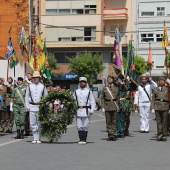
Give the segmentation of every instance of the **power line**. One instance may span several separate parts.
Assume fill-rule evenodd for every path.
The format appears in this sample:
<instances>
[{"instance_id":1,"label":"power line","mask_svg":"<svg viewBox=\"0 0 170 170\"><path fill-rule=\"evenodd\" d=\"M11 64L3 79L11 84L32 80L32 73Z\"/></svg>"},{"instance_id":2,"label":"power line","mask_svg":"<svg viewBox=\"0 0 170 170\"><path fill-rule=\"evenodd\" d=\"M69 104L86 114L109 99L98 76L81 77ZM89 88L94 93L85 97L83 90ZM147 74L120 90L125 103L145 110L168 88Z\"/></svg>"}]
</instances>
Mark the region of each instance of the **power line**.
<instances>
[{"instance_id":1,"label":"power line","mask_svg":"<svg viewBox=\"0 0 170 170\"><path fill-rule=\"evenodd\" d=\"M58 26L46 24L40 23L39 24L54 28L63 28L73 30L84 31L84 29L80 29L72 27L62 26ZM151 30L143 31L145 30L141 31L121 31L121 33L143 33L141 32L145 33L152 32L150 33L154 32L158 32L162 31L163 33L163 29L159 30L160 29L156 30ZM98 31L94 30L96 31L93 30L93 32L97 32L110 33L114 33L114 31L110 31L106 30ZM167 29L168 31L168 28Z\"/></svg>"}]
</instances>

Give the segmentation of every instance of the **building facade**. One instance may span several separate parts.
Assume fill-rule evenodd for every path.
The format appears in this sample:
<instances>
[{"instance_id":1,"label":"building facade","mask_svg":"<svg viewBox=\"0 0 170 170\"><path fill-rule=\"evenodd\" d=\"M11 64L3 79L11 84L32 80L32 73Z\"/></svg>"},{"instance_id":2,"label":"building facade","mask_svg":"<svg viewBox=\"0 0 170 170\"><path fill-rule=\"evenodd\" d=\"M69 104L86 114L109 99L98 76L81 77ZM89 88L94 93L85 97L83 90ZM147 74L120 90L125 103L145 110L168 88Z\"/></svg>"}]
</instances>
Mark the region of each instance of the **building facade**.
<instances>
[{"instance_id":1,"label":"building facade","mask_svg":"<svg viewBox=\"0 0 170 170\"><path fill-rule=\"evenodd\" d=\"M22 25L24 25L26 30L28 31L29 27L28 16L28 0L17 0L17 3L16 0L11 0L5 1L7 0L1 0L0 4L0 36L1 34L0 41L0 58L4 60L4 56L8 42L9 35L8 30L9 32L10 27L12 27L12 35L11 33L12 41L17 55L19 58L19 46L18 44L19 34L21 30Z\"/></svg>"},{"instance_id":2,"label":"building facade","mask_svg":"<svg viewBox=\"0 0 170 170\"><path fill-rule=\"evenodd\" d=\"M165 56L165 52L162 48L162 38L164 25L164 21L165 21L167 29L168 35L170 35L170 12L169 8L170 4L170 0L138 0L134 1L136 2L135 6L137 13L135 16L135 46L135 53L140 56L144 57L147 62L149 51L148 52L149 47L149 42L150 42L152 49L153 65L152 76L159 76L163 75L163 72L165 72L164 62Z\"/></svg>"},{"instance_id":3,"label":"building facade","mask_svg":"<svg viewBox=\"0 0 170 170\"><path fill-rule=\"evenodd\" d=\"M126 55L128 42L133 38L133 34L129 31L134 29L134 0L121 0L117 1L109 0L47 0L41 0L39 5L40 7L40 28L43 33L41 38L46 38L46 42L48 51L53 54L57 60L57 63L60 64L61 68L60 70L56 70L56 73L63 73L67 74L69 71L68 66L67 57L74 57L82 52L87 51L101 54L103 57L104 64L106 68L102 74L98 76L98 80L102 80L104 76L105 78L111 71L112 67L113 49L114 37L114 33L117 23L120 27L121 33L122 40L121 38L122 49L123 55Z\"/></svg>"}]
</instances>

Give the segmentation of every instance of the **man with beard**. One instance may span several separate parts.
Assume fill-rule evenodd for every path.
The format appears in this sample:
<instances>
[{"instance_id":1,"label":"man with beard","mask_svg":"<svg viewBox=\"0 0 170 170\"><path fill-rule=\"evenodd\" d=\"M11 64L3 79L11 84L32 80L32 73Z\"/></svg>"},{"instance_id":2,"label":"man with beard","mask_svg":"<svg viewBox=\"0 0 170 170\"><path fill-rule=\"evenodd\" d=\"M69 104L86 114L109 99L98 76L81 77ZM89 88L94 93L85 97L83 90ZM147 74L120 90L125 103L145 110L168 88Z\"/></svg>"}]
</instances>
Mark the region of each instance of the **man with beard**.
<instances>
[{"instance_id":1,"label":"man with beard","mask_svg":"<svg viewBox=\"0 0 170 170\"><path fill-rule=\"evenodd\" d=\"M134 98L134 103L136 107L139 107L140 117L140 132L143 133L149 133L149 120L151 105L151 98L152 90L157 87L157 85L152 79L152 77L149 77L149 82L148 79L146 76L142 76L141 81L141 83L138 87L138 91L136 93L135 100Z\"/></svg>"},{"instance_id":2,"label":"man with beard","mask_svg":"<svg viewBox=\"0 0 170 170\"><path fill-rule=\"evenodd\" d=\"M90 117L93 113L95 108L95 101L92 93L88 87L87 80L87 78L85 77L80 77L79 80L79 85L80 87L75 91L73 95L78 107L77 114L77 126L80 142L79 140L78 144L86 144L86 143L88 132L90 121Z\"/></svg>"}]
</instances>

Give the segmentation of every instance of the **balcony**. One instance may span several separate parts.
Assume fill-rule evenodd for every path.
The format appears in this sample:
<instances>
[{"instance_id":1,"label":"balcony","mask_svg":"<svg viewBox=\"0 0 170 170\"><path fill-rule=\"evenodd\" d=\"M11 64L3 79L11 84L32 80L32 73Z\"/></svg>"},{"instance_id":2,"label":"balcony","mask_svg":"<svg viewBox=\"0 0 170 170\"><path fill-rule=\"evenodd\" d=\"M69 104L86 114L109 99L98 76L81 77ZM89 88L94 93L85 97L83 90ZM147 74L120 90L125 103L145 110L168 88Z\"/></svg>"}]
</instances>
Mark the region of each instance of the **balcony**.
<instances>
[{"instance_id":1,"label":"balcony","mask_svg":"<svg viewBox=\"0 0 170 170\"><path fill-rule=\"evenodd\" d=\"M128 19L128 9L126 8L104 8L103 11L103 18L104 20L108 20L123 19Z\"/></svg>"},{"instance_id":2,"label":"balcony","mask_svg":"<svg viewBox=\"0 0 170 170\"><path fill-rule=\"evenodd\" d=\"M105 35L104 38L104 44L107 45L113 45L115 40L115 37L113 37ZM128 41L128 37L125 35L123 36L121 36L121 44L123 45L127 45L128 43L127 39Z\"/></svg>"}]
</instances>

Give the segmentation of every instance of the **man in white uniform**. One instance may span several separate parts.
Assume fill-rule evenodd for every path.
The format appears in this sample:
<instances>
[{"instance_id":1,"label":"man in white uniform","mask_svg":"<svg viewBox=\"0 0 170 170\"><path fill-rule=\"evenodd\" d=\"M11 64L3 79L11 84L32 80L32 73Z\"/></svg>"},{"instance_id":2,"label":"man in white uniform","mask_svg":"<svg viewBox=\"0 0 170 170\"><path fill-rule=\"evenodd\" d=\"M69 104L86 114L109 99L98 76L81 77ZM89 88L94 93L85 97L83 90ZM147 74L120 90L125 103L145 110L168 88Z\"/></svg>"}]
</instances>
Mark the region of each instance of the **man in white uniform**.
<instances>
[{"instance_id":1,"label":"man in white uniform","mask_svg":"<svg viewBox=\"0 0 170 170\"><path fill-rule=\"evenodd\" d=\"M137 91L135 96L134 103L136 107L139 107L140 117L140 127L141 133L148 133L149 131L149 120L151 105L151 97L152 91L156 86L157 88L157 84L153 81L151 77L149 77L149 81L148 83L148 78L146 76L142 76L141 83L140 87L139 85L138 87L138 91Z\"/></svg>"},{"instance_id":2,"label":"man in white uniform","mask_svg":"<svg viewBox=\"0 0 170 170\"><path fill-rule=\"evenodd\" d=\"M94 97L92 93L88 87L87 80L87 78L85 77L80 77L79 80L79 86L80 86L74 93L74 99L75 99L78 106L77 115L77 126L79 137L80 139L79 144L86 144L86 142L88 131L89 126L90 122L90 115L93 114L95 107L96 104L95 103Z\"/></svg>"},{"instance_id":3,"label":"man in white uniform","mask_svg":"<svg viewBox=\"0 0 170 170\"><path fill-rule=\"evenodd\" d=\"M45 85L41 84L40 81L41 77L39 72L38 71L34 71L33 76L33 83L29 84L29 86L27 87L25 99L26 107L27 111L29 111L30 123L30 128L31 128L34 139L31 143L33 144L37 143L41 143L39 136L39 131L40 123L38 119L39 105L39 103L42 97L43 96L47 95L47 91Z\"/></svg>"}]
</instances>

